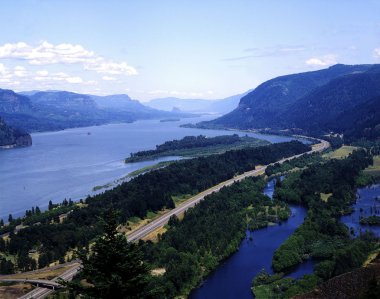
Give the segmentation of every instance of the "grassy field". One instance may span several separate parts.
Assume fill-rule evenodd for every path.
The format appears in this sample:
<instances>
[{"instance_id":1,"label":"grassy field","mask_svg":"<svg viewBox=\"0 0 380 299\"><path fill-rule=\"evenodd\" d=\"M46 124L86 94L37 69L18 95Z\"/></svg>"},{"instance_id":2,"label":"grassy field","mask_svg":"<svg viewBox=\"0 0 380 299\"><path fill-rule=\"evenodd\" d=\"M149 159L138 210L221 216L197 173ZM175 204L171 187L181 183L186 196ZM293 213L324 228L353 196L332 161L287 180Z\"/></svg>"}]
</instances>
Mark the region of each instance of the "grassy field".
<instances>
[{"instance_id":1,"label":"grassy field","mask_svg":"<svg viewBox=\"0 0 380 299\"><path fill-rule=\"evenodd\" d=\"M343 145L343 146L336 150L325 154L322 156L326 159L341 159L346 157L350 154L355 150L359 148L354 146L349 146Z\"/></svg>"},{"instance_id":2,"label":"grassy field","mask_svg":"<svg viewBox=\"0 0 380 299\"><path fill-rule=\"evenodd\" d=\"M324 193L320 193L320 197L322 201L327 202L330 196L331 198L332 194L333 193L327 193L329 194Z\"/></svg>"},{"instance_id":3,"label":"grassy field","mask_svg":"<svg viewBox=\"0 0 380 299\"><path fill-rule=\"evenodd\" d=\"M380 156L375 156L374 158L374 162L372 166L370 166L363 171L368 174L373 176L380 177Z\"/></svg>"},{"instance_id":4,"label":"grassy field","mask_svg":"<svg viewBox=\"0 0 380 299\"><path fill-rule=\"evenodd\" d=\"M183 194L185 195L173 196L172 195L172 199L174 202L176 207L185 201L195 195L187 194Z\"/></svg>"}]
</instances>

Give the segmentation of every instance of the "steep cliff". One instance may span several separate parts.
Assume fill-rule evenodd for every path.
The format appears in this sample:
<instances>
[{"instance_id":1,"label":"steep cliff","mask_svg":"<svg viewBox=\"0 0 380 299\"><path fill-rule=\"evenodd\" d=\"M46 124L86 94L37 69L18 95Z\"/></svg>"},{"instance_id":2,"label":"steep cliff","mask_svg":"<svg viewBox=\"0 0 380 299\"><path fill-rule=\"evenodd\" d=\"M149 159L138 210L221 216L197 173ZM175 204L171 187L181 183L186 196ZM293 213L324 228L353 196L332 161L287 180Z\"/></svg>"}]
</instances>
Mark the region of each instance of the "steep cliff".
<instances>
[{"instance_id":1,"label":"steep cliff","mask_svg":"<svg viewBox=\"0 0 380 299\"><path fill-rule=\"evenodd\" d=\"M31 146L32 144L32 140L31 135L23 131L9 126L0 118L0 148L9 148L18 147Z\"/></svg>"}]
</instances>

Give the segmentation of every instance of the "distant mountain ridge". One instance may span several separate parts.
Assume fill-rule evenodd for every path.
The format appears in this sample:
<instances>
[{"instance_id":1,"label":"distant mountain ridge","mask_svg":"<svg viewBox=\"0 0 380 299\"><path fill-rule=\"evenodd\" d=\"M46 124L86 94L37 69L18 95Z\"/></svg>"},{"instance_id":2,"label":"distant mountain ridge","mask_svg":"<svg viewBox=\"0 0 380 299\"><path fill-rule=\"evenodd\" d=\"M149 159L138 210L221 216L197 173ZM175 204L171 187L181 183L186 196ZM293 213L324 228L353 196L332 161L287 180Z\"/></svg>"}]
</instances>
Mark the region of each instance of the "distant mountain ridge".
<instances>
[{"instance_id":1,"label":"distant mountain ridge","mask_svg":"<svg viewBox=\"0 0 380 299\"><path fill-rule=\"evenodd\" d=\"M113 122L131 122L140 119L148 119L174 117L185 117L189 115L179 112L174 112L160 111L143 105L137 101L131 99L126 95L97 96L63 91L31 91L18 94L11 90L6 90L0 89L0 116L4 118L10 125L29 131L61 130L66 128L98 125Z\"/></svg>"},{"instance_id":2,"label":"distant mountain ridge","mask_svg":"<svg viewBox=\"0 0 380 299\"><path fill-rule=\"evenodd\" d=\"M349 115L353 118L365 118L366 104L380 95L380 65L345 65L339 64L323 70L283 76L275 78L265 82L241 99L238 107L233 111L215 120L198 124L201 127L224 127L246 129L277 130L290 129L294 131L312 134L322 134L332 130L341 133L352 134L354 125L345 114ZM378 115L374 114L369 124L379 123ZM344 120L345 124L337 124L337 119ZM359 105L364 105L361 109L354 111ZM377 100L370 104L377 107ZM362 131L366 129L376 133L370 128L361 128Z\"/></svg>"},{"instance_id":3,"label":"distant mountain ridge","mask_svg":"<svg viewBox=\"0 0 380 299\"><path fill-rule=\"evenodd\" d=\"M174 97L153 99L145 104L149 105L147 106L157 109L168 111L173 111L173 109L178 109L185 112L202 113L209 113L224 114L230 112L235 109L238 105L241 98L246 95L249 91L248 92L236 95L231 96L223 99L216 100L194 99L183 99Z\"/></svg>"}]
</instances>

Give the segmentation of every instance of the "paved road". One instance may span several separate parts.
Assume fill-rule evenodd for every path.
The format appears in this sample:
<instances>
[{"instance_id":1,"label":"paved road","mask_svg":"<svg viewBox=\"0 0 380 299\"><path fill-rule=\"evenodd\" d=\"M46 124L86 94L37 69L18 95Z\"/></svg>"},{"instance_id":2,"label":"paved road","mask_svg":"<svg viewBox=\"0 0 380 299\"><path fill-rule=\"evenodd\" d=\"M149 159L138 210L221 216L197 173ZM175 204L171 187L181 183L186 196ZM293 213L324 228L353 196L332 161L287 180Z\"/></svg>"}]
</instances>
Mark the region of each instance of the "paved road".
<instances>
[{"instance_id":1,"label":"paved road","mask_svg":"<svg viewBox=\"0 0 380 299\"><path fill-rule=\"evenodd\" d=\"M37 287L32 291L19 298L20 299L41 299L46 297L53 292L54 292L54 290L40 287ZM68 281L72 280L74 276L75 276L80 269L80 265L77 265L72 268L64 272L64 273L57 277L51 281L56 282L60 279L62 279Z\"/></svg>"},{"instance_id":2,"label":"paved road","mask_svg":"<svg viewBox=\"0 0 380 299\"><path fill-rule=\"evenodd\" d=\"M179 215L202 200L208 195L214 192L218 192L221 188L231 185L237 181L241 181L247 177L261 175L268 166L277 163L281 164L288 160L294 159L303 155L322 151L328 148L330 145L327 141L316 139L321 143L314 145L311 151L283 159L268 165L262 166L254 170L246 172L233 178L223 182L209 189L202 192L188 200L185 203L163 215L144 226L136 230L128 235L128 240L131 242L136 241L146 236L158 228L164 226L172 215ZM22 299L40 299L44 298L54 291L53 290L39 287L19 298ZM80 265L77 265L65 272L61 275L52 281L56 281L60 278L65 280L70 281L80 269Z\"/></svg>"},{"instance_id":3,"label":"paved road","mask_svg":"<svg viewBox=\"0 0 380 299\"><path fill-rule=\"evenodd\" d=\"M128 240L132 242L140 239L146 236L150 233L166 224L171 216L176 215L178 216L191 207L192 207L198 203L202 200L208 195L214 192L218 192L222 187L229 186L235 182L251 176L256 176L262 174L268 166L277 163L281 164L288 160L294 159L301 156L306 154L310 154L316 152L320 152L328 148L330 145L327 141L319 139L314 139L321 142L315 145L311 151L290 157L282 159L278 161L251 171L246 172L233 178L223 182L207 190L202 192L191 198L181 205L158 218L154 220L142 227L134 231L128 235Z\"/></svg>"},{"instance_id":4,"label":"paved road","mask_svg":"<svg viewBox=\"0 0 380 299\"><path fill-rule=\"evenodd\" d=\"M28 283L33 285L40 286L53 289L57 289L62 287L62 285L58 283L51 280L37 279L1 279L0 282L13 282Z\"/></svg>"}]
</instances>

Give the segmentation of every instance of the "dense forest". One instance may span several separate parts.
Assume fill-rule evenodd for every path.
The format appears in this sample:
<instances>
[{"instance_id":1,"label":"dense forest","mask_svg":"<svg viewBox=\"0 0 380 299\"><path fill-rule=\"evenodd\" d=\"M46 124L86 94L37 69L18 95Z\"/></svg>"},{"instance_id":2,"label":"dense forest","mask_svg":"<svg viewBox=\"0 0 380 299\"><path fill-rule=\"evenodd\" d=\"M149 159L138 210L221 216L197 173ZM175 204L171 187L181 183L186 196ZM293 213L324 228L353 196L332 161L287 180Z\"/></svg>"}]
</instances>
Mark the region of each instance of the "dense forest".
<instances>
[{"instance_id":1,"label":"dense forest","mask_svg":"<svg viewBox=\"0 0 380 299\"><path fill-rule=\"evenodd\" d=\"M361 171L372 163L372 156L363 150L358 150L345 159L340 160L334 159L313 164L303 171L288 174L284 181L277 183L274 196L277 200L305 205L308 209L308 215L304 222L276 251L273 258L272 266L277 275L272 277L263 272L255 280L253 284L255 294L271 294L276 298L287 298L299 293L310 291L321 281L346 272L354 268L360 267L371 251L375 249L376 243L376 238L370 234L364 234L357 238L353 238L348 228L340 222L340 216L351 212L351 203L356 199L356 187L370 183ZM283 274L287 272L308 258L318 261L313 274L309 275L298 281L290 278L282 278ZM324 200L323 194L329 194L328 200Z\"/></svg>"},{"instance_id":2,"label":"dense forest","mask_svg":"<svg viewBox=\"0 0 380 299\"><path fill-rule=\"evenodd\" d=\"M200 283L201 279L215 269L221 261L237 250L247 228L254 229L265 227L271 222L276 222L287 219L291 211L285 203L277 201L271 201L269 197L262 194L266 182L261 178L248 178L243 181L221 189L219 193L214 193L208 196L194 208L185 213L184 219L180 221L174 216L169 222L170 229L165 233L157 244L149 242L142 244L146 258L154 268L165 268L165 273L157 282L163 289L162 298L172 298L179 295L186 295Z\"/></svg>"},{"instance_id":3,"label":"dense forest","mask_svg":"<svg viewBox=\"0 0 380 299\"><path fill-rule=\"evenodd\" d=\"M213 137L207 137L202 135L196 136L186 136L179 140L168 141L162 144L156 146L155 150L140 151L135 153L131 153L129 158L125 160L127 163L148 160L163 156L196 156L216 153L221 152L225 152L226 150L242 148L248 146L257 146L269 144L269 142L246 136L240 137L236 134L231 135L225 135Z\"/></svg>"},{"instance_id":4,"label":"dense forest","mask_svg":"<svg viewBox=\"0 0 380 299\"><path fill-rule=\"evenodd\" d=\"M35 262L27 255L31 250L35 250L41 255L37 266L44 266L53 261L62 260L69 249L85 246L96 236L100 233L98 217L109 206L121 211L120 220L123 224L132 217L144 218L149 211L158 211L164 208L174 208L173 196L187 194L195 194L243 172L254 169L256 165L264 165L278 160L282 158L308 151L310 147L299 142L293 141L285 143L280 143L267 146L230 151L222 154L176 162L166 167L139 176L129 182L124 183L114 189L95 196L86 198L81 205L77 205L70 210L62 222L55 222L53 214L46 218L50 220L34 223L26 218L31 225L20 230L15 234L12 230L1 251L16 257L16 269L28 270L36 267ZM11 219L10 226L14 227L16 223L21 223L22 219ZM48 214L42 213L38 215L30 215L41 219ZM54 209L46 213L54 214Z\"/></svg>"}]
</instances>

